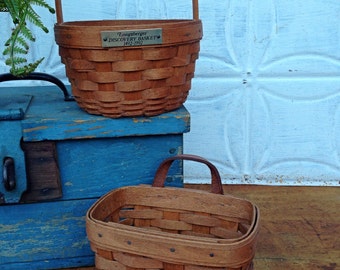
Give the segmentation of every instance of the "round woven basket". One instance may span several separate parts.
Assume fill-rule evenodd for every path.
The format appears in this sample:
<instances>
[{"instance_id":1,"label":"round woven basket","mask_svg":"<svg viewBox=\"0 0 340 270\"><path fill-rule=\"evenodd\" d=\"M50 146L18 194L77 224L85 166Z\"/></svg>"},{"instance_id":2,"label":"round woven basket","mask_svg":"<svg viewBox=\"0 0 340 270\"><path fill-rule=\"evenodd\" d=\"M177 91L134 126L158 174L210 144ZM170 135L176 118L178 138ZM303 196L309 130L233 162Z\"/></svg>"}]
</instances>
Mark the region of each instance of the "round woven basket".
<instances>
[{"instance_id":1,"label":"round woven basket","mask_svg":"<svg viewBox=\"0 0 340 270\"><path fill-rule=\"evenodd\" d=\"M115 20L63 22L62 16L61 1L56 0L56 8L58 21L54 29L56 42L59 46L59 53L66 68L66 73L72 87L72 93L80 107L89 113L115 118L126 116L153 116L179 108L185 102L191 87L191 80L194 75L195 65L199 52L199 43L202 37L202 24L198 17L198 5L197 0L193 0L194 20ZM126 36L131 35L134 42L127 44L119 44L107 45L103 43L109 39L104 33L119 33ZM154 37L147 33L155 33L160 30L162 40L156 44L143 44L136 46L136 39L149 39Z\"/></svg>"}]
</instances>

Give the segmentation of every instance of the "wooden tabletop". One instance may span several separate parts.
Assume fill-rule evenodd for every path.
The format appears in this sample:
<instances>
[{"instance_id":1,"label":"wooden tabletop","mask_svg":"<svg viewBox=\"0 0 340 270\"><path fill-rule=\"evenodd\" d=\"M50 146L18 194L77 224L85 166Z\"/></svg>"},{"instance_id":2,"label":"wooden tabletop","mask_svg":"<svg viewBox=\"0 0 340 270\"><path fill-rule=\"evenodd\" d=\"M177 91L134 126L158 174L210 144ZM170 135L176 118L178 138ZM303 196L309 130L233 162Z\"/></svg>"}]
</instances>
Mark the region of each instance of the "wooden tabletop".
<instances>
[{"instance_id":1,"label":"wooden tabletop","mask_svg":"<svg viewBox=\"0 0 340 270\"><path fill-rule=\"evenodd\" d=\"M224 187L225 192L251 200L259 207L261 214L261 227L259 240L254 261L256 270L287 270L300 270L304 269L315 270L333 270L340 269L340 187L288 187L228 185ZM209 189L208 185L185 185L188 187L202 189ZM93 267L81 269L91 270L96 269Z\"/></svg>"}]
</instances>

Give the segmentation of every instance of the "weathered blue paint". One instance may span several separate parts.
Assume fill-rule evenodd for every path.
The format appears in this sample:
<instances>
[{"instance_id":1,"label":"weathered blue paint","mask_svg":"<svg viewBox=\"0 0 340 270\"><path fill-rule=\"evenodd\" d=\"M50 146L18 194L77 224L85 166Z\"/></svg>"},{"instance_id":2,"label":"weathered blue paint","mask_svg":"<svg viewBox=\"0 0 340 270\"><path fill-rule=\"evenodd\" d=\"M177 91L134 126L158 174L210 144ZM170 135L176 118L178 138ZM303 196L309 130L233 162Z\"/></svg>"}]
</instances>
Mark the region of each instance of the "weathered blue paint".
<instances>
[{"instance_id":1,"label":"weathered blue paint","mask_svg":"<svg viewBox=\"0 0 340 270\"><path fill-rule=\"evenodd\" d=\"M4 89L1 89L0 96L0 162L3 163L4 158L9 157L13 158L15 161L16 178L21 179L25 179L24 155L20 147L19 143L22 137L22 130L20 121L15 121L23 118L24 114L27 110L32 99L32 96L28 95L21 95L17 96L12 94ZM15 190L11 192L7 191L0 180L0 196L5 198L7 202L15 203L19 201L22 193L27 189L26 181L22 181L18 182ZM2 174L2 166L1 168L1 176Z\"/></svg>"},{"instance_id":2,"label":"weathered blue paint","mask_svg":"<svg viewBox=\"0 0 340 270\"><path fill-rule=\"evenodd\" d=\"M93 264L93 256L86 238L85 223L84 214L94 201L93 199L78 200L16 205L0 206L0 268L13 270L24 269L50 269L54 268Z\"/></svg>"},{"instance_id":3,"label":"weathered blue paint","mask_svg":"<svg viewBox=\"0 0 340 270\"><path fill-rule=\"evenodd\" d=\"M160 162L168 156L182 152L182 137L179 135L133 137L125 137L118 139L95 139L72 141L60 141L57 145L58 156L63 188L63 199L70 199L90 197L99 197L105 192L117 187L124 185L134 185L140 183L151 183L155 172ZM183 179L178 166L172 173L168 180L169 184L177 186L182 185Z\"/></svg>"},{"instance_id":4,"label":"weathered blue paint","mask_svg":"<svg viewBox=\"0 0 340 270\"><path fill-rule=\"evenodd\" d=\"M65 102L57 87L29 87L1 89L0 100L4 100L2 93L6 93L6 99L10 95L20 97L31 94L33 98L23 120L13 121L0 121L1 134L0 149L0 158L9 155L14 155L19 174L17 180L19 189L12 192L6 192L0 183L0 190L5 196L6 202L12 202L12 204L0 205L0 269L49 269L84 266L93 264L93 256L86 238L84 217L87 210L95 200L110 190L121 186L151 183L157 167L162 160L172 155L183 153L183 133L189 131L189 114L184 107L172 112L150 118L146 117L112 119L88 114L79 109L75 102ZM25 163L20 144L21 137L25 142L34 142L53 139L56 143L63 195L62 198L53 201L28 204L13 204L19 200L22 192L26 189ZM171 169L167 181L168 185L181 186L183 182L183 170L181 162L177 162Z\"/></svg>"},{"instance_id":5,"label":"weathered blue paint","mask_svg":"<svg viewBox=\"0 0 340 270\"><path fill-rule=\"evenodd\" d=\"M22 122L24 141L57 140L99 138L107 138L129 136L160 135L161 134L176 134L189 131L189 124L188 126L189 116L184 106L175 111L152 117L140 117L112 119L100 116L96 116L85 113L79 108L75 102L65 102L58 90L45 92L47 95L42 97L37 94L34 98L34 106L30 106L25 118ZM55 89L55 87L46 87L50 90ZM22 88L22 91L27 88Z\"/></svg>"},{"instance_id":6,"label":"weathered blue paint","mask_svg":"<svg viewBox=\"0 0 340 270\"><path fill-rule=\"evenodd\" d=\"M0 179L0 196L4 198L7 202L11 203L15 203L19 201L22 193L27 189L26 181L22 181L26 178L25 165L24 154L21 149L20 144L20 140L22 135L20 124L20 122L16 121L0 121L0 166L1 170ZM4 186L3 181L2 175L3 169L3 162L6 157L14 158L15 172L17 181L16 185L16 189L12 191L7 191Z\"/></svg>"},{"instance_id":7,"label":"weathered blue paint","mask_svg":"<svg viewBox=\"0 0 340 270\"><path fill-rule=\"evenodd\" d=\"M12 91L11 92L10 90L8 94L8 89L0 89L2 93L1 92L0 98L1 96L0 103L0 121L5 120L19 120L24 118L25 112L26 112L33 97L30 95L24 95L16 96L11 93Z\"/></svg>"}]
</instances>

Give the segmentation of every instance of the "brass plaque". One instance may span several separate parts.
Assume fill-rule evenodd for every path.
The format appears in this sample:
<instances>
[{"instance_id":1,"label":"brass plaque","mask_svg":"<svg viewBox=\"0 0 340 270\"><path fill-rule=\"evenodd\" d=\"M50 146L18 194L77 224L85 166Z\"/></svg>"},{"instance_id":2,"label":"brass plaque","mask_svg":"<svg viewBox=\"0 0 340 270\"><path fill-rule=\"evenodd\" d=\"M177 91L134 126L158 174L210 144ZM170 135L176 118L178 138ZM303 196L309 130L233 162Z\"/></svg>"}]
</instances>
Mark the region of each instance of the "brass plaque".
<instances>
[{"instance_id":1,"label":"brass plaque","mask_svg":"<svg viewBox=\"0 0 340 270\"><path fill-rule=\"evenodd\" d=\"M101 31L102 45L104 47L115 47L134 46L138 46L153 45L162 44L162 28L157 28L155 29L141 29L135 30L113 31Z\"/></svg>"}]
</instances>

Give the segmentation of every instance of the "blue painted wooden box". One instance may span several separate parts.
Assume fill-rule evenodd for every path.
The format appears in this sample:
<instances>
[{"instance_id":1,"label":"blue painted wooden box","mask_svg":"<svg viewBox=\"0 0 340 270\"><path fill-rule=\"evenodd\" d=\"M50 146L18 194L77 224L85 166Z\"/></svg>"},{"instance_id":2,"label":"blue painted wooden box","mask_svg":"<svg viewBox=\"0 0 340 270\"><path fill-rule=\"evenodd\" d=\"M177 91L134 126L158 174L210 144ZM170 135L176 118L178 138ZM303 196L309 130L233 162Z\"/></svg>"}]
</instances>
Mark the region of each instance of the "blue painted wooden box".
<instances>
[{"instance_id":1,"label":"blue painted wooden box","mask_svg":"<svg viewBox=\"0 0 340 270\"><path fill-rule=\"evenodd\" d=\"M133 185L152 182L153 176L160 162L167 157L181 153L183 145L183 133L189 131L190 116L184 107L172 112L149 118L144 117L112 119L90 115L80 110L75 102L65 102L58 88L54 86L0 88L0 168L4 174L0 183L0 269L49 269L93 265L93 255L86 237L84 216L87 210L96 199L110 190L125 185ZM182 165L179 161L172 169L168 178L168 185L181 186L183 181ZM14 185L8 186L8 176L15 179ZM8 160L12 162L8 168L4 163Z\"/></svg>"}]
</instances>

